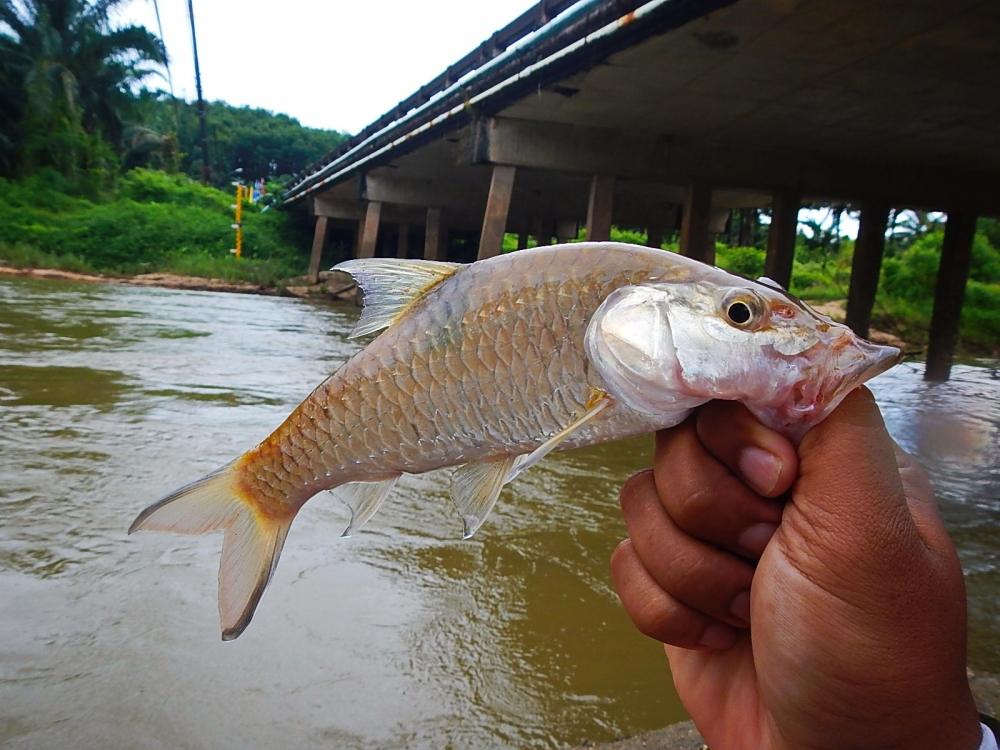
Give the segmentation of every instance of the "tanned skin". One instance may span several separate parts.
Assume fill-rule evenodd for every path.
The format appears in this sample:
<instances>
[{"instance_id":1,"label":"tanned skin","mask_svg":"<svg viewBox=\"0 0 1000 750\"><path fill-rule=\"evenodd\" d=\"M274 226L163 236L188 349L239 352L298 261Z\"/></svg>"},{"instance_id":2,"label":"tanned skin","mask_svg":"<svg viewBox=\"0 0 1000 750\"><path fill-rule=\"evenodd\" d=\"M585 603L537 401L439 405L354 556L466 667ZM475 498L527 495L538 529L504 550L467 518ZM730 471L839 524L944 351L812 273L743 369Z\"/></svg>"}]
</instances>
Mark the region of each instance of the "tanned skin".
<instances>
[{"instance_id":1,"label":"tanned skin","mask_svg":"<svg viewBox=\"0 0 1000 750\"><path fill-rule=\"evenodd\" d=\"M712 750L976 750L982 736L966 673L966 598L959 560L943 525L927 475L890 439L870 392L858 388L796 447L733 402L711 402L680 426L658 433L653 467L630 478L620 494L629 536L616 550L611 561L614 582L625 609L641 632L664 643L674 682L683 703Z\"/></svg>"}]
</instances>

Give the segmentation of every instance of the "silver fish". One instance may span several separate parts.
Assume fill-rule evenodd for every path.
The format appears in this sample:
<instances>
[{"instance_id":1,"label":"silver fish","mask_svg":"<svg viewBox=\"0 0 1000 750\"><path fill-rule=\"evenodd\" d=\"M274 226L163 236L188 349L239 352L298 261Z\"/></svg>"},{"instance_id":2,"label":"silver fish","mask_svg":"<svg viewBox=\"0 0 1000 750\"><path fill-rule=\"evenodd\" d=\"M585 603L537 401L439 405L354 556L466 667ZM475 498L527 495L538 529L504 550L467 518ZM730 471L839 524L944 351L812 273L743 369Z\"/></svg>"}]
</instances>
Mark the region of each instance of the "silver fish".
<instances>
[{"instance_id":1,"label":"silver fish","mask_svg":"<svg viewBox=\"0 0 1000 750\"><path fill-rule=\"evenodd\" d=\"M264 442L212 474L177 491L144 510L129 529L195 533L225 531L219 577L219 605L223 639L235 638L246 628L275 567L291 522L302 505L319 491L335 488L352 510L346 535L364 526L400 477L455 465L452 494L468 538L481 526L504 486L551 451L589 445L673 426L710 399L739 400L766 424L797 440L832 410L850 390L899 361L899 350L868 343L766 280L754 282L670 252L616 243L577 243L522 251L466 265L414 260L380 259L350 260L337 267L353 275L364 292L365 306L353 336L382 332L311 393Z\"/></svg>"}]
</instances>

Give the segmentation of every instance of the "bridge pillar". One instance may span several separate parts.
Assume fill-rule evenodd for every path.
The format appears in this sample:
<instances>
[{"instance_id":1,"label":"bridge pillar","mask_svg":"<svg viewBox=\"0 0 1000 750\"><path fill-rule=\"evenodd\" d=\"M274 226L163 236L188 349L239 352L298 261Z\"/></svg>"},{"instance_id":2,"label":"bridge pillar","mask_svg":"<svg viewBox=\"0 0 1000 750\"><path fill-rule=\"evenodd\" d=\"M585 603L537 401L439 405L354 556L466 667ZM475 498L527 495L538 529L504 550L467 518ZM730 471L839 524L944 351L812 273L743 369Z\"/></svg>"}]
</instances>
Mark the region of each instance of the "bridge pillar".
<instances>
[{"instance_id":1,"label":"bridge pillar","mask_svg":"<svg viewBox=\"0 0 1000 750\"><path fill-rule=\"evenodd\" d=\"M885 202L875 201L862 204L859 229L853 254L846 313L846 323L858 336L867 337L869 333L871 314L876 296L881 265L884 249L889 207Z\"/></svg>"},{"instance_id":2,"label":"bridge pillar","mask_svg":"<svg viewBox=\"0 0 1000 750\"><path fill-rule=\"evenodd\" d=\"M608 241L610 237L614 196L615 177L607 175L594 175L592 178L588 206L588 212L586 230L586 240L591 241Z\"/></svg>"},{"instance_id":3,"label":"bridge pillar","mask_svg":"<svg viewBox=\"0 0 1000 750\"><path fill-rule=\"evenodd\" d=\"M738 240L739 245L745 247L753 245L754 236L757 222L757 209L753 208L741 208L739 214L740 220Z\"/></svg>"},{"instance_id":4,"label":"bridge pillar","mask_svg":"<svg viewBox=\"0 0 1000 750\"><path fill-rule=\"evenodd\" d=\"M767 248L763 274L787 289L790 285L801 197L798 193L790 191L775 192L772 201L772 219L768 233Z\"/></svg>"},{"instance_id":5,"label":"bridge pillar","mask_svg":"<svg viewBox=\"0 0 1000 750\"><path fill-rule=\"evenodd\" d=\"M319 279L319 273L322 256L326 241L327 231L328 217L323 215L317 215L312 246L308 270L308 276L310 283L318 283Z\"/></svg>"},{"instance_id":6,"label":"bridge pillar","mask_svg":"<svg viewBox=\"0 0 1000 750\"><path fill-rule=\"evenodd\" d=\"M664 231L662 223L659 222L655 223L650 223L647 228L647 238L646 245L649 247L658 249L662 247Z\"/></svg>"},{"instance_id":7,"label":"bridge pillar","mask_svg":"<svg viewBox=\"0 0 1000 750\"><path fill-rule=\"evenodd\" d=\"M540 246L547 246L552 244L553 237L556 231L554 222L539 215L532 218L530 234L535 237L536 244Z\"/></svg>"},{"instance_id":8,"label":"bridge pillar","mask_svg":"<svg viewBox=\"0 0 1000 750\"><path fill-rule=\"evenodd\" d=\"M371 258L375 256L382 205L381 201L368 201L362 223L358 245L358 258Z\"/></svg>"},{"instance_id":9,"label":"bridge pillar","mask_svg":"<svg viewBox=\"0 0 1000 750\"><path fill-rule=\"evenodd\" d=\"M686 190L680 230L680 252L684 255L713 265L715 259L714 241L710 231L712 189L704 183L691 183Z\"/></svg>"},{"instance_id":10,"label":"bridge pillar","mask_svg":"<svg viewBox=\"0 0 1000 750\"><path fill-rule=\"evenodd\" d=\"M398 226L397 251L397 258L401 259L405 259L408 257L409 249L409 235L410 225L407 223L400 223Z\"/></svg>"},{"instance_id":11,"label":"bridge pillar","mask_svg":"<svg viewBox=\"0 0 1000 750\"><path fill-rule=\"evenodd\" d=\"M424 257L427 260L445 260L443 250L444 228L442 218L442 209L438 207L427 208L427 214L425 228Z\"/></svg>"},{"instance_id":12,"label":"bridge pillar","mask_svg":"<svg viewBox=\"0 0 1000 750\"><path fill-rule=\"evenodd\" d=\"M938 273L928 346L925 379L935 381L944 381L949 377L958 336L961 310L971 263L971 254L976 225L976 217L974 213L954 211L948 213Z\"/></svg>"},{"instance_id":13,"label":"bridge pillar","mask_svg":"<svg viewBox=\"0 0 1000 750\"><path fill-rule=\"evenodd\" d=\"M517 167L502 165L494 165L492 173L490 187L481 233L477 259L484 259L501 254L503 241Z\"/></svg>"}]
</instances>

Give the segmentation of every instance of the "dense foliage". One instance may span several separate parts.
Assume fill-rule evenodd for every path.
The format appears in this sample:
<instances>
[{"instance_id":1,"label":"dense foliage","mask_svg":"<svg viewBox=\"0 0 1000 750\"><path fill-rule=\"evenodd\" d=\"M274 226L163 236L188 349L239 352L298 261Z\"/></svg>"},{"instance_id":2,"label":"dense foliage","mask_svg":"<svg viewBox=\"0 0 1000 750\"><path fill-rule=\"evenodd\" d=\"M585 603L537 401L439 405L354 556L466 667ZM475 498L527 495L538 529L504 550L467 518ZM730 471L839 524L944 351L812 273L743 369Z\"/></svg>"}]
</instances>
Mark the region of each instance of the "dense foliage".
<instances>
[{"instance_id":1,"label":"dense foliage","mask_svg":"<svg viewBox=\"0 0 1000 750\"><path fill-rule=\"evenodd\" d=\"M933 225L926 232L906 233L904 239L887 242L871 325L915 344L925 344L931 319L937 274L944 232L941 225ZM966 351L997 355L1000 351L1000 221L981 218L973 247L972 263L960 328L961 347ZM854 241L842 237L834 248L814 245L800 235L796 249L790 291L806 300L817 302L846 299L849 288ZM717 262L721 267L752 279L763 274L765 251L759 247L732 247L720 244L717 248Z\"/></svg>"},{"instance_id":2,"label":"dense foliage","mask_svg":"<svg viewBox=\"0 0 1000 750\"><path fill-rule=\"evenodd\" d=\"M944 231L943 217L910 211L901 211L891 217L884 259L872 317L872 327L898 336L913 345L924 345L928 335ZM833 206L835 232L830 229L831 223L810 219L804 222L797 239L790 289L795 295L814 303L843 302L848 296L854 241L839 233L839 226L847 207ZM960 349L968 353L1000 356L1000 220L983 218L979 221L972 254L972 262L960 327ZM754 231L747 234L758 243L750 247L716 242L716 264L747 279L763 276L767 225L761 232L754 221ZM647 239L644 231L613 226L611 240L644 245ZM503 252L513 252L517 246L517 235L507 234L504 239ZM663 244L666 250L678 251L677 237ZM739 236L738 225L735 232L720 235L733 241ZM576 241L585 239L581 229Z\"/></svg>"},{"instance_id":3,"label":"dense foliage","mask_svg":"<svg viewBox=\"0 0 1000 750\"><path fill-rule=\"evenodd\" d=\"M164 50L155 36L139 26L113 27L108 15L122 0L87 2L83 0L0 0L0 169L6 174L30 172L39 167L52 167L69 177L83 178L106 177L115 164L115 151L120 146L131 99L131 88L151 73L154 65L166 61Z\"/></svg>"},{"instance_id":4,"label":"dense foliage","mask_svg":"<svg viewBox=\"0 0 1000 750\"><path fill-rule=\"evenodd\" d=\"M185 176L135 168L121 178L116 192L96 201L70 193L66 179L53 170L44 170L17 182L0 179L0 263L27 266L46 266L86 272L96 271L127 274L162 271L273 284L304 272L307 258L301 249L308 246L309 227L300 225L299 215L247 206L244 210L245 257L237 261L228 251L234 245L232 195L212 187L206 187Z\"/></svg>"},{"instance_id":5,"label":"dense foliage","mask_svg":"<svg viewBox=\"0 0 1000 750\"><path fill-rule=\"evenodd\" d=\"M212 102L208 107L208 121L210 170L214 184L227 185L234 170L241 169L241 177L247 180L260 178L282 180L304 168L341 144L347 137L345 133L304 127L293 117L251 107L235 107L222 102ZM201 177L201 152L198 142L198 126L196 104L145 91L136 100L136 112L145 129L136 131L124 154L125 166L146 166L181 171L193 177ZM161 139L157 134L169 133L172 139Z\"/></svg>"}]
</instances>

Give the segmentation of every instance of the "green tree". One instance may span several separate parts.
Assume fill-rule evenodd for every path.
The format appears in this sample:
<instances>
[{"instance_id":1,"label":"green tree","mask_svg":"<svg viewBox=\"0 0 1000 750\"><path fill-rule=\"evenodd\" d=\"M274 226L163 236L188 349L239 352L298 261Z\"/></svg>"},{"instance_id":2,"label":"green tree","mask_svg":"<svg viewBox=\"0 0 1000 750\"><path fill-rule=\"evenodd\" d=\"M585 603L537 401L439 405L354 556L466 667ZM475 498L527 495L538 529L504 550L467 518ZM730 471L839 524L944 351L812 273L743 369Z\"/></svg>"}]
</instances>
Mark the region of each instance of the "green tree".
<instances>
[{"instance_id":1,"label":"green tree","mask_svg":"<svg viewBox=\"0 0 1000 750\"><path fill-rule=\"evenodd\" d=\"M294 117L257 108L232 106L220 100L208 104L209 148L212 174L218 184L228 186L229 176L235 168L241 168L243 179L275 179L296 173L340 145L348 136L342 132L304 127ZM136 98L138 120L154 132L175 134L181 170L194 178L201 174L201 153L198 147L198 124L195 104L172 98L161 92L141 91ZM127 158L126 164L161 166L156 159L137 154L135 159Z\"/></svg>"},{"instance_id":2,"label":"green tree","mask_svg":"<svg viewBox=\"0 0 1000 750\"><path fill-rule=\"evenodd\" d=\"M113 26L108 14L124 0L0 0L0 114L4 115L0 129L0 166L8 173L17 166L26 171L49 165L70 176L82 169L107 168L115 157L108 144L120 149L128 111L133 98L131 89L156 70L153 66L166 62L166 55L158 39L142 26Z\"/></svg>"}]
</instances>

